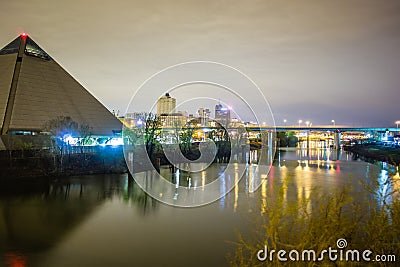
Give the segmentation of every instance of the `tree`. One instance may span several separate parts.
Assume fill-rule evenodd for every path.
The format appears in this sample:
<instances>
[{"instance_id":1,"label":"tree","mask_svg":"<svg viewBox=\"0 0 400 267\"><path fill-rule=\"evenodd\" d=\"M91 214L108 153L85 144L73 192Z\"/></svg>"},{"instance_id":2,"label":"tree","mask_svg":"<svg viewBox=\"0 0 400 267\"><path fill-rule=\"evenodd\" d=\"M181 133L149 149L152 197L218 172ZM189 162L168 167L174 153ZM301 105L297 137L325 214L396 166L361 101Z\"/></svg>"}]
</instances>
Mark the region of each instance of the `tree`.
<instances>
[{"instance_id":1,"label":"tree","mask_svg":"<svg viewBox=\"0 0 400 267\"><path fill-rule=\"evenodd\" d=\"M87 124L81 124L79 127L79 133L80 139L81 137L80 144L81 146L85 145L89 145L91 144L92 128Z\"/></svg>"},{"instance_id":2,"label":"tree","mask_svg":"<svg viewBox=\"0 0 400 267\"><path fill-rule=\"evenodd\" d=\"M62 171L64 154L69 145L67 138L73 136L77 137L81 137L80 144L83 145L87 144L89 142L91 134L91 127L86 124L80 124L68 116L59 116L54 119L47 121L44 126L45 131L47 131L51 134L55 167L57 166L56 161L56 155L59 155L59 159L60 171ZM80 152L83 152L82 148Z\"/></svg>"},{"instance_id":3,"label":"tree","mask_svg":"<svg viewBox=\"0 0 400 267\"><path fill-rule=\"evenodd\" d=\"M64 136L69 135L76 135L79 131L79 124L70 117L68 116L59 116L45 123L45 125L44 129L49 132L54 136L58 138L64 138Z\"/></svg>"},{"instance_id":4,"label":"tree","mask_svg":"<svg viewBox=\"0 0 400 267\"><path fill-rule=\"evenodd\" d=\"M184 154L188 155L191 151L191 147L193 139L193 132L194 132L193 128L189 127L186 127L182 132L180 136L180 142L181 150Z\"/></svg>"},{"instance_id":5,"label":"tree","mask_svg":"<svg viewBox=\"0 0 400 267\"><path fill-rule=\"evenodd\" d=\"M87 124L81 124L79 127L79 132L80 138L79 142L81 154L83 154L83 151L84 145L91 145L92 143L91 139L92 133L92 127L91 127Z\"/></svg>"},{"instance_id":6,"label":"tree","mask_svg":"<svg viewBox=\"0 0 400 267\"><path fill-rule=\"evenodd\" d=\"M183 126L181 122L182 121L176 120L174 121L173 122L174 129L173 133L173 137L174 141L176 144L180 144L181 140L180 141L180 137L182 130L182 126Z\"/></svg>"},{"instance_id":7,"label":"tree","mask_svg":"<svg viewBox=\"0 0 400 267\"><path fill-rule=\"evenodd\" d=\"M152 163L155 163L155 155L156 149L159 143L158 141L160 122L160 117L157 115L152 113L149 113L145 114L145 124L143 128L143 133L144 145Z\"/></svg>"},{"instance_id":8,"label":"tree","mask_svg":"<svg viewBox=\"0 0 400 267\"><path fill-rule=\"evenodd\" d=\"M295 135L294 132L279 132L277 133L277 137L279 140L279 146L282 147L296 147L297 145L298 139Z\"/></svg>"}]
</instances>

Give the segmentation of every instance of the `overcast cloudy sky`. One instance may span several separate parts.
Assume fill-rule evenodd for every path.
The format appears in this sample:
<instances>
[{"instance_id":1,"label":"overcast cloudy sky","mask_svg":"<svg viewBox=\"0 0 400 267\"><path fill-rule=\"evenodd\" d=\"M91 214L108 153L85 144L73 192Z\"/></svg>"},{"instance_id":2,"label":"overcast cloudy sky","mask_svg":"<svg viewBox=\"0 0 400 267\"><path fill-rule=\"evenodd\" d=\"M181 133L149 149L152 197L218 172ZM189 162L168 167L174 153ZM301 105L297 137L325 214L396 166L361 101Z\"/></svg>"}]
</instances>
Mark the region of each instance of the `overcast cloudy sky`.
<instances>
[{"instance_id":1,"label":"overcast cloudy sky","mask_svg":"<svg viewBox=\"0 0 400 267\"><path fill-rule=\"evenodd\" d=\"M339 124L353 124L369 126L394 126L394 121L400 119L400 1L168 1L93 1L76 1L33 0L29 1L2 1L0 12L0 46L4 46L24 30L44 49L104 104L110 109L125 111L131 96L141 83L154 73L170 65L193 60L210 60L230 65L244 72L259 85L269 101L278 125L286 118L289 124L295 124L298 119L309 120L316 124L329 124L333 118ZM210 109L216 103L210 103Z\"/></svg>"}]
</instances>

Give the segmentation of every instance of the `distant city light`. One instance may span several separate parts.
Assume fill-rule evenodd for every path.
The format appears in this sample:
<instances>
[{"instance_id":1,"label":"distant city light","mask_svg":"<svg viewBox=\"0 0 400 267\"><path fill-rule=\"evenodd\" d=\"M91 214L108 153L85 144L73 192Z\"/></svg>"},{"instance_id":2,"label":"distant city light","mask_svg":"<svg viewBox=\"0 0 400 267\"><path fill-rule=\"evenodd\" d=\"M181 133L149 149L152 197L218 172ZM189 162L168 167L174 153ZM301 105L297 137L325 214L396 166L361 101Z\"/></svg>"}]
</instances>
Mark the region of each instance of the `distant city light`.
<instances>
[{"instance_id":1,"label":"distant city light","mask_svg":"<svg viewBox=\"0 0 400 267\"><path fill-rule=\"evenodd\" d=\"M335 120L331 120L331 121L333 125L334 127L335 125Z\"/></svg>"},{"instance_id":2,"label":"distant city light","mask_svg":"<svg viewBox=\"0 0 400 267\"><path fill-rule=\"evenodd\" d=\"M398 128L399 128L400 120L396 121L395 123L397 127Z\"/></svg>"}]
</instances>

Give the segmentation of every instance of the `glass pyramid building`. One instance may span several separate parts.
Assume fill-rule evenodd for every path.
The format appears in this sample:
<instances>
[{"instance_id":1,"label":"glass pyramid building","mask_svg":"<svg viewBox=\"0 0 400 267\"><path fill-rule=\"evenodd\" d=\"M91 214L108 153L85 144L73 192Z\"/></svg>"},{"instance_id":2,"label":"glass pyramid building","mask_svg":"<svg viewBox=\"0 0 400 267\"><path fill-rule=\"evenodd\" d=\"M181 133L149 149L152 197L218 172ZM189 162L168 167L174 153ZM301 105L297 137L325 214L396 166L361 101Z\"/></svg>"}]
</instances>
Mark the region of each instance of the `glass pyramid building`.
<instances>
[{"instance_id":1,"label":"glass pyramid building","mask_svg":"<svg viewBox=\"0 0 400 267\"><path fill-rule=\"evenodd\" d=\"M116 132L120 132L122 128L121 122L78 82L42 49L26 34L22 34L0 50L0 123L1 135L6 135L18 131L42 132L45 123L59 116L68 116L78 123L89 125L92 129L92 134L99 136L111 136Z\"/></svg>"}]
</instances>

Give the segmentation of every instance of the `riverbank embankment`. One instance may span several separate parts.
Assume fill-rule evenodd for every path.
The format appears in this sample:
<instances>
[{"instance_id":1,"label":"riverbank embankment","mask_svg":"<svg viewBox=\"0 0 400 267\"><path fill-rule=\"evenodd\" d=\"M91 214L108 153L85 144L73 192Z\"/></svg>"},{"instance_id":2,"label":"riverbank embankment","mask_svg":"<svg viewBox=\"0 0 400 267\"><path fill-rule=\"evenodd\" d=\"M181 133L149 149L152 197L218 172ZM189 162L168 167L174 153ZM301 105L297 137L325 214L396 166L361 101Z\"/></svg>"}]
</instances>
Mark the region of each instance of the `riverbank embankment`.
<instances>
[{"instance_id":1,"label":"riverbank embankment","mask_svg":"<svg viewBox=\"0 0 400 267\"><path fill-rule=\"evenodd\" d=\"M376 144L372 143L370 144L359 144L351 146L346 146L343 148L347 151L351 152L357 156L368 159L386 162L398 166L400 165L400 148L395 148L381 144Z\"/></svg>"}]
</instances>

